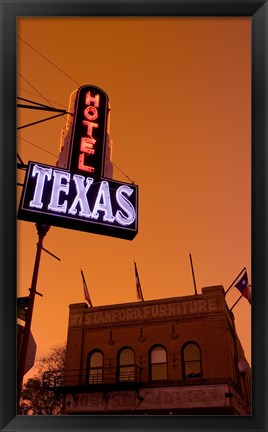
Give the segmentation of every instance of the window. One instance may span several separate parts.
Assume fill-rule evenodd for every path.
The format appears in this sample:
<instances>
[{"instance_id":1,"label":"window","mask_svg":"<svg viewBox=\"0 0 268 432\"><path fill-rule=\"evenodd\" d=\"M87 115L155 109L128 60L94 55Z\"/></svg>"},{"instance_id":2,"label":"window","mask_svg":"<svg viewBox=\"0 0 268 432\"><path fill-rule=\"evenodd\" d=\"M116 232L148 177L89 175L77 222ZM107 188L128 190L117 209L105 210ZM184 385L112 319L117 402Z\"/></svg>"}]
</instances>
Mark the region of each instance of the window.
<instances>
[{"instance_id":1,"label":"window","mask_svg":"<svg viewBox=\"0 0 268 432\"><path fill-rule=\"evenodd\" d=\"M99 384L103 383L103 353L100 351L95 351L89 355L89 369L88 380L89 384Z\"/></svg>"},{"instance_id":2,"label":"window","mask_svg":"<svg viewBox=\"0 0 268 432\"><path fill-rule=\"evenodd\" d=\"M192 378L201 377L201 360L200 349L199 347L196 343L190 342L186 344L185 344L183 348L182 354L183 364L183 368L184 378Z\"/></svg>"},{"instance_id":3,"label":"window","mask_svg":"<svg viewBox=\"0 0 268 432\"><path fill-rule=\"evenodd\" d=\"M167 356L165 348L162 346L158 345L158 346L153 347L150 353L150 369L151 379L152 381L157 380L166 380L167 378Z\"/></svg>"},{"instance_id":4,"label":"window","mask_svg":"<svg viewBox=\"0 0 268 432\"><path fill-rule=\"evenodd\" d=\"M134 351L130 348L124 348L119 352L118 361L118 379L120 382L129 381L135 381L135 358Z\"/></svg>"}]
</instances>

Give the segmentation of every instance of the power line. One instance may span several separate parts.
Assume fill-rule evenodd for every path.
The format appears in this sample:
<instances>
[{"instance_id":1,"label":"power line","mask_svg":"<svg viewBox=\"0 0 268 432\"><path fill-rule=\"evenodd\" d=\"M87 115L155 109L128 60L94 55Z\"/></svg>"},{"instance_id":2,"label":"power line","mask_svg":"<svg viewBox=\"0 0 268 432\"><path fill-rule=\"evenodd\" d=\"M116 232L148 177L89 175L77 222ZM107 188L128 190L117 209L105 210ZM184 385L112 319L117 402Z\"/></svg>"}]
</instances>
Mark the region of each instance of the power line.
<instances>
[{"instance_id":1,"label":"power line","mask_svg":"<svg viewBox=\"0 0 268 432\"><path fill-rule=\"evenodd\" d=\"M51 102L40 93L35 87L31 85L29 81L27 80L18 72L17 74L32 88L40 95L40 97L44 99L50 106L54 108L53 104L51 104ZM62 117L66 120L67 122L67 118L66 117ZM37 123L32 123L35 124ZM16 128L19 129L21 128Z\"/></svg>"},{"instance_id":2,"label":"power line","mask_svg":"<svg viewBox=\"0 0 268 432\"><path fill-rule=\"evenodd\" d=\"M24 141L37 148L47 153L48 153L53 156L57 157L59 156L55 154L35 144L34 144L31 142L23 138L18 136L17 138Z\"/></svg>"},{"instance_id":3,"label":"power line","mask_svg":"<svg viewBox=\"0 0 268 432\"><path fill-rule=\"evenodd\" d=\"M17 131L18 130L31 126L47 121L52 119L57 118L64 115L65 113L66 112L62 113L43 119L27 124L23 125L24 126L17 127Z\"/></svg>"},{"instance_id":4,"label":"power line","mask_svg":"<svg viewBox=\"0 0 268 432\"><path fill-rule=\"evenodd\" d=\"M42 54L36 49L33 47L27 42L19 36L16 36L21 40L28 46L42 57L48 62L52 65L58 70L71 80L76 84L79 86L80 86L80 84L67 74L54 63L47 58L47 57Z\"/></svg>"},{"instance_id":5,"label":"power line","mask_svg":"<svg viewBox=\"0 0 268 432\"><path fill-rule=\"evenodd\" d=\"M42 104L38 102L23 98L19 97L16 98L25 102L27 102L43 107L47 107L47 105ZM50 108L52 108L51 106Z\"/></svg>"},{"instance_id":6,"label":"power line","mask_svg":"<svg viewBox=\"0 0 268 432\"><path fill-rule=\"evenodd\" d=\"M22 159L18 153L17 154L17 158L18 158L20 163L22 164L20 165L25 165Z\"/></svg>"},{"instance_id":7,"label":"power line","mask_svg":"<svg viewBox=\"0 0 268 432\"><path fill-rule=\"evenodd\" d=\"M17 87L17 89L18 89L25 92L35 96L40 97L40 95L38 95L38 94L22 88L21 87ZM55 101L49 100L50 102L58 105L64 108L66 108L65 105L63 105Z\"/></svg>"},{"instance_id":8,"label":"power line","mask_svg":"<svg viewBox=\"0 0 268 432\"><path fill-rule=\"evenodd\" d=\"M53 107L53 106L48 99L43 96L33 85L31 85L29 81L22 76L19 72L17 72L18 76L19 76L33 89L37 92L42 99L46 100L49 105Z\"/></svg>"},{"instance_id":9,"label":"power line","mask_svg":"<svg viewBox=\"0 0 268 432\"><path fill-rule=\"evenodd\" d=\"M128 177L114 162L111 162L113 166L119 170L126 178L128 178L129 181L133 184L135 184L135 182Z\"/></svg>"},{"instance_id":10,"label":"power line","mask_svg":"<svg viewBox=\"0 0 268 432\"><path fill-rule=\"evenodd\" d=\"M39 149L53 156L57 157L59 156L55 154L35 144L34 144L31 142L25 139L18 136L17 138L22 140ZM130 179L121 169L114 164L114 162L111 163L125 176L125 177L129 179L132 184L135 184L135 182Z\"/></svg>"},{"instance_id":11,"label":"power line","mask_svg":"<svg viewBox=\"0 0 268 432\"><path fill-rule=\"evenodd\" d=\"M62 73L80 87L80 83L79 83L72 78L72 77L67 74L53 62L50 60L36 49L23 39L19 36L16 36L34 51L38 54ZM18 73L18 75L28 83L38 94L52 106L52 105L49 100L42 96L40 92L36 89L23 77ZM117 165L112 162L112 165L116 168L133 184L135 184L135 182L128 177ZM35 124L40 123L38 122L32 123ZM39 121L41 122L46 120L46 119L44 120ZM35 144L30 143L33 145ZM53 117L52 117L50 118L55 118Z\"/></svg>"},{"instance_id":12,"label":"power line","mask_svg":"<svg viewBox=\"0 0 268 432\"><path fill-rule=\"evenodd\" d=\"M16 98L19 100L21 100L25 102L28 102L29 104L25 104L17 103L17 107L19 108L32 109L47 111L60 112L58 113L69 114L73 114L71 113L66 111L66 109L61 109L52 107L38 102L23 98L19 97ZM32 105L28 105L30 104L34 104Z\"/></svg>"}]
</instances>

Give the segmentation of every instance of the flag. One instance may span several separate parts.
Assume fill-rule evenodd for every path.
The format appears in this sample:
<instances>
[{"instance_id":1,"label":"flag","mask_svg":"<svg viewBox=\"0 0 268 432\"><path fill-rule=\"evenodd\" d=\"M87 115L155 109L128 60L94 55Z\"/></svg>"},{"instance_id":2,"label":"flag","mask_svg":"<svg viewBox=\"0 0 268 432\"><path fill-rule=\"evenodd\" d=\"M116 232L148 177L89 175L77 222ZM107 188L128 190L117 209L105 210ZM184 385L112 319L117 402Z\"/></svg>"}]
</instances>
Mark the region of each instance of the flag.
<instances>
[{"instance_id":1,"label":"flag","mask_svg":"<svg viewBox=\"0 0 268 432\"><path fill-rule=\"evenodd\" d=\"M135 261L134 260L135 274L136 283L137 295L139 300L144 301L143 295L142 292L139 278L137 268Z\"/></svg>"},{"instance_id":2,"label":"flag","mask_svg":"<svg viewBox=\"0 0 268 432\"><path fill-rule=\"evenodd\" d=\"M251 305L251 287L249 284L248 279L247 272L246 270L239 280L235 285L235 286L241 293L249 302Z\"/></svg>"},{"instance_id":3,"label":"flag","mask_svg":"<svg viewBox=\"0 0 268 432\"><path fill-rule=\"evenodd\" d=\"M83 286L85 298L88 302L91 307L93 306L91 301L87 286L84 276L82 269L81 268L81 273L83 282Z\"/></svg>"}]
</instances>

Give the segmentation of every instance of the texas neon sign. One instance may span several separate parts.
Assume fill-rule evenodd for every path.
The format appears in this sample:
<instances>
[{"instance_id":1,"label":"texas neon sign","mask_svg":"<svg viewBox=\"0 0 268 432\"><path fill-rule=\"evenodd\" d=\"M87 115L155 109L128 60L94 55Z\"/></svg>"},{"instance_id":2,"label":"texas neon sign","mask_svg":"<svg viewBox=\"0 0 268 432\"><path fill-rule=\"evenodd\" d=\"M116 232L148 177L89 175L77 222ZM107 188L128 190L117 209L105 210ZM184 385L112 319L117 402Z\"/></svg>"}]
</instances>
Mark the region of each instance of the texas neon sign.
<instances>
[{"instance_id":1,"label":"texas neon sign","mask_svg":"<svg viewBox=\"0 0 268 432\"><path fill-rule=\"evenodd\" d=\"M67 169L33 162L29 162L27 170L18 213L19 219L43 223L56 226L112 236L132 240L138 232L137 210L138 206L138 189L136 185L120 182L103 177L105 150L107 130L108 102L108 97L101 89L91 86L84 86L78 89L75 107L72 134L70 140L69 157Z\"/></svg>"}]
</instances>

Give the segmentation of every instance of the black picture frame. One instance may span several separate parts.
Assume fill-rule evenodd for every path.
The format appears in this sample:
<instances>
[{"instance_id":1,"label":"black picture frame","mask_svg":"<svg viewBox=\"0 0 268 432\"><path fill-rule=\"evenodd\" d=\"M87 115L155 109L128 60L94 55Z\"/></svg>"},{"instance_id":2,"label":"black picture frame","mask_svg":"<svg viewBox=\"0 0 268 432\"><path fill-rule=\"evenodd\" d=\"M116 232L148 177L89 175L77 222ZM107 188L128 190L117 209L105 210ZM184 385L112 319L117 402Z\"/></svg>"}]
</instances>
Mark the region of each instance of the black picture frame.
<instances>
[{"instance_id":1,"label":"black picture frame","mask_svg":"<svg viewBox=\"0 0 268 432\"><path fill-rule=\"evenodd\" d=\"M1 134L1 175L1 210L1 272L1 309L0 313L1 327L1 344L0 421L1 431L61 430L74 431L84 430L97 431L105 430L158 431L174 430L187 431L211 430L216 431L268 431L267 401L268 395L267 320L268 314L266 289L267 285L267 174L267 71L267 24L268 12L267 1L253 0L199 0L159 0L109 1L95 0L77 1L56 0L52 2L35 0L0 0L1 27L1 122L0 126ZM252 284L254 288L252 312L253 323L252 362L252 389L253 395L252 416L247 417L241 416L156 416L85 416L16 416L16 218L16 35L16 18L26 16L105 16L250 16L252 21Z\"/></svg>"}]
</instances>

